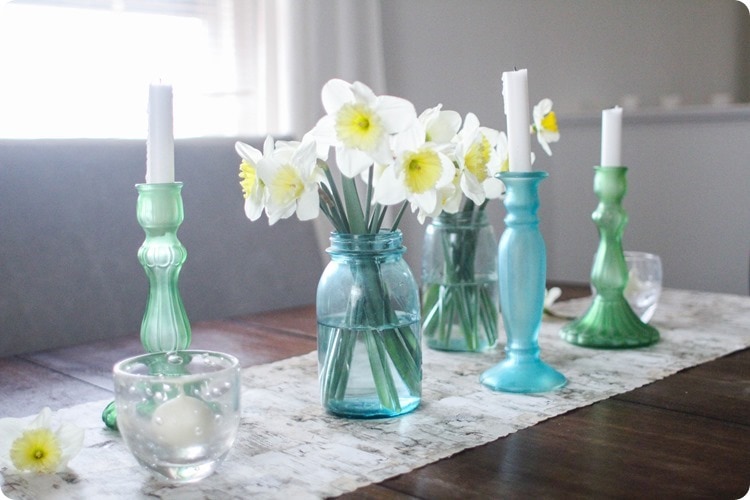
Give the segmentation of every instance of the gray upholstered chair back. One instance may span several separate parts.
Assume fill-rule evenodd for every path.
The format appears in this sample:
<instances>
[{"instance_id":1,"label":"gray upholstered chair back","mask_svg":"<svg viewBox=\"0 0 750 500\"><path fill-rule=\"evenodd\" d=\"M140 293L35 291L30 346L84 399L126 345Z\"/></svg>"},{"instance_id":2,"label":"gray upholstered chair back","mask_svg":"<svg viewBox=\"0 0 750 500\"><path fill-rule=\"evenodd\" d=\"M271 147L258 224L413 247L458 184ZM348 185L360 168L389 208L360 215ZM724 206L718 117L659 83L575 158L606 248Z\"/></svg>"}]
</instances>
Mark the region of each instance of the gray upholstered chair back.
<instances>
[{"instance_id":1,"label":"gray upholstered chair back","mask_svg":"<svg viewBox=\"0 0 750 500\"><path fill-rule=\"evenodd\" d=\"M67 345L138 332L149 285L136 253L145 236L135 218L136 183L143 182L145 171L145 141L99 140L50 140L0 141L0 356ZM176 141L176 180L184 182L183 195L185 219L177 234L189 253L180 278L180 290L189 318L194 322L314 302L316 284L323 266L312 223L288 219L270 228L265 218L252 223L245 218L237 174L239 161L230 138Z\"/></svg>"}]
</instances>

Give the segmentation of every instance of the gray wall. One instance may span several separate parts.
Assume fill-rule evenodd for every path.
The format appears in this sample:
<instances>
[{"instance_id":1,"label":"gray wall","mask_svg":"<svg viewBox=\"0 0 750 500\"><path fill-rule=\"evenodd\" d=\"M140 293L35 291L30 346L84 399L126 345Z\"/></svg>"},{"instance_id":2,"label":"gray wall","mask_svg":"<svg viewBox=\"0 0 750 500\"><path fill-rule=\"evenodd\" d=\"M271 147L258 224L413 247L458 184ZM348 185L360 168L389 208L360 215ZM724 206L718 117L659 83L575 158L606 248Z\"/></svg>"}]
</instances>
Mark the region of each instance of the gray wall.
<instances>
[{"instance_id":1,"label":"gray wall","mask_svg":"<svg viewBox=\"0 0 750 500\"><path fill-rule=\"evenodd\" d=\"M411 99L419 110L440 102L448 109L475 112L485 125L505 130L500 81L502 72L516 67L529 69L530 100L552 97L558 112L562 137L549 159L538 147L536 168L550 171L550 178L542 184L542 226L548 249L548 277L559 280L587 282L598 236L590 216L598 202L592 190L593 168L600 159L600 110L617 104L628 93L640 97L640 110L625 110L623 160L631 168L625 207L631 217L624 236L624 247L663 254L666 286L746 294L748 290L748 259L750 255L750 192L746 146L750 140L750 110L747 106L709 107L712 94L728 93L736 102L750 98L748 43L750 39L750 16L746 7L735 0L406 0L383 0L383 14L388 92ZM422 229L409 218L407 258L415 271L419 272ZM682 97L682 108L664 109L659 100L674 93ZM499 237L504 209L498 203L489 209Z\"/></svg>"},{"instance_id":2,"label":"gray wall","mask_svg":"<svg viewBox=\"0 0 750 500\"><path fill-rule=\"evenodd\" d=\"M750 163L746 152L750 137L750 105L734 109L699 109L652 112L644 111L627 114L623 125L623 161L628 167L628 192L622 204L630 217L622 239L625 249L655 252L662 256L666 286L698 290L747 294L750 253ZM597 229L590 217L599 201L593 193L593 166L599 161L600 116L594 115L561 121L565 139L545 166L551 175L542 187L542 227L548 249L548 274L550 278L566 281L588 281L592 258L599 240Z\"/></svg>"},{"instance_id":3,"label":"gray wall","mask_svg":"<svg viewBox=\"0 0 750 500\"><path fill-rule=\"evenodd\" d=\"M441 101L450 109L473 111L489 126L505 128L500 79L502 72L516 67L529 69L529 93L532 100L550 97L562 115L585 111L596 111L616 104L627 94L639 96L643 106L657 106L664 95L679 94L686 104L707 104L714 93L728 93L738 100L748 100L750 89L747 73L750 63L747 44L750 22L747 7L734 0L383 0L382 8L388 92L411 99L420 110Z\"/></svg>"}]
</instances>

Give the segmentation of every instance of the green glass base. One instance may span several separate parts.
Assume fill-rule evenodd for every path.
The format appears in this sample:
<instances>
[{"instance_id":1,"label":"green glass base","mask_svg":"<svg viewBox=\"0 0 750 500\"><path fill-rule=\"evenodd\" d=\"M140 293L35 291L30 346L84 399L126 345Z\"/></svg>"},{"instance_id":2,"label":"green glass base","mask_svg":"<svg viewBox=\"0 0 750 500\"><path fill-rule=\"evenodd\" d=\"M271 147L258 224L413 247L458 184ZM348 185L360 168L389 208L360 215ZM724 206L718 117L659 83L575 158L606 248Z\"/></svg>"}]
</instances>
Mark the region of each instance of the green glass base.
<instances>
[{"instance_id":1,"label":"green glass base","mask_svg":"<svg viewBox=\"0 0 750 500\"><path fill-rule=\"evenodd\" d=\"M566 341L579 346L602 348L631 348L651 345L659 340L659 331L652 326L643 323L633 311L623 296L607 299L597 294L586 313L576 320L563 327L559 335Z\"/></svg>"},{"instance_id":2,"label":"green glass base","mask_svg":"<svg viewBox=\"0 0 750 500\"><path fill-rule=\"evenodd\" d=\"M117 431L118 429L116 418L116 409L115 402L111 401L105 408L102 414L102 419L107 428Z\"/></svg>"}]
</instances>

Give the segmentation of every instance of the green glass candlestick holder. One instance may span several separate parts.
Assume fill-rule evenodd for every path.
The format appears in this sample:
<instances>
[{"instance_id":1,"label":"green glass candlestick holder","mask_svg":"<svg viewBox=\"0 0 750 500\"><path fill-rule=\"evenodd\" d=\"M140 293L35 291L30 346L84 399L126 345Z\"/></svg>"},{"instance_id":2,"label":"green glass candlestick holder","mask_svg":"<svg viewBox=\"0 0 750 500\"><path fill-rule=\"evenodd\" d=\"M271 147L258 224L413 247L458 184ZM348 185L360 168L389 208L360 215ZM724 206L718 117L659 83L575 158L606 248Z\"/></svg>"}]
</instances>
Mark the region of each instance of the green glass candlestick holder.
<instances>
[{"instance_id":1,"label":"green glass candlestick holder","mask_svg":"<svg viewBox=\"0 0 750 500\"><path fill-rule=\"evenodd\" d=\"M182 183L166 183L162 184L136 184L139 195L137 205L137 218L147 237L138 251L138 259L142 265L149 280L149 295L140 331L142 346L148 352L184 350L189 347L191 339L191 329L178 288L179 274L187 256L186 250L175 234L184 217L181 193Z\"/></svg>"},{"instance_id":2,"label":"green glass candlestick holder","mask_svg":"<svg viewBox=\"0 0 750 500\"><path fill-rule=\"evenodd\" d=\"M596 293L590 306L584 315L563 327L560 334L563 339L575 345L599 348L629 348L651 345L659 340L659 332L653 326L643 323L628 303L623 294L628 278L628 272L622 245L622 237L628 218L626 211L622 208L621 203L627 191L626 167L595 167L594 191L601 201L591 217L599 229L600 241L591 272L591 281L595 288Z\"/></svg>"},{"instance_id":3,"label":"green glass candlestick holder","mask_svg":"<svg viewBox=\"0 0 750 500\"><path fill-rule=\"evenodd\" d=\"M137 220L144 230L146 237L138 252L138 258L149 280L149 293L140 331L141 342L146 352L159 352L184 350L189 347L191 340L191 327L178 288L178 280L181 269L187 257L186 249L178 239L176 233L184 218L183 204L181 196L182 182L169 183L137 184L138 197L137 204ZM116 409L112 401L104 410L102 418L106 426L116 430Z\"/></svg>"}]
</instances>

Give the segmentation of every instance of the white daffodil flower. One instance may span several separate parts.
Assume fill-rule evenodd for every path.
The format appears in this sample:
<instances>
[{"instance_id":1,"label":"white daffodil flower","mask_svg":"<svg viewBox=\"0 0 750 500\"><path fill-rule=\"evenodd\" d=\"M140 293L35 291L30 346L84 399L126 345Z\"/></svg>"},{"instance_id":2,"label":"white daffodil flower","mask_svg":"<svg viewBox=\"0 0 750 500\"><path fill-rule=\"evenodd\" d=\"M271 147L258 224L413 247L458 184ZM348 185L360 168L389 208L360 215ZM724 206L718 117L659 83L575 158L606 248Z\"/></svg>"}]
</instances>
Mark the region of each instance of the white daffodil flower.
<instances>
[{"instance_id":1,"label":"white daffodil flower","mask_svg":"<svg viewBox=\"0 0 750 500\"><path fill-rule=\"evenodd\" d=\"M30 423L27 419L11 418L0 419L0 465L20 471L27 471L41 473L52 473L65 470L68 463L82 448L84 436L84 431L73 424L63 422L55 432L51 427L51 408L45 407Z\"/></svg>"},{"instance_id":2,"label":"white daffodil flower","mask_svg":"<svg viewBox=\"0 0 750 500\"><path fill-rule=\"evenodd\" d=\"M552 153L548 143L558 142L560 138L555 112L551 109L553 104L550 99L546 98L540 101L533 109L533 118L532 133L536 131L536 136L539 143L547 154L551 156Z\"/></svg>"},{"instance_id":3,"label":"white daffodil flower","mask_svg":"<svg viewBox=\"0 0 750 500\"><path fill-rule=\"evenodd\" d=\"M319 183L324 182L325 175L321 168L317 166L316 146L315 142L306 141L301 143L277 143L273 152L259 160L257 167L257 175L266 187L265 208L269 221L269 225L273 225L280 219L288 218L295 212L299 220L310 220L316 218L319 212Z\"/></svg>"},{"instance_id":4,"label":"white daffodil flower","mask_svg":"<svg viewBox=\"0 0 750 500\"><path fill-rule=\"evenodd\" d=\"M459 182L460 176L458 170L454 168L454 181L437 189L437 204L434 210L430 213L425 212L421 207L414 203L410 205L412 212L417 211L417 217L420 224L424 223L427 217L435 218L442 212L453 214L459 211L463 198L463 194L459 186Z\"/></svg>"},{"instance_id":5,"label":"white daffodil flower","mask_svg":"<svg viewBox=\"0 0 750 500\"><path fill-rule=\"evenodd\" d=\"M373 194L373 201L385 205L397 204L406 200L410 202L413 211L418 210L429 215L437 213L442 209L440 202L448 198L439 195L440 191L452 184L455 176L455 166L449 157L440 150L446 146L425 142L426 132L423 124L416 120L411 128L394 138L396 158L381 174Z\"/></svg>"},{"instance_id":6,"label":"white daffodil flower","mask_svg":"<svg viewBox=\"0 0 750 500\"><path fill-rule=\"evenodd\" d=\"M437 105L422 112L418 118L424 127L425 131L425 141L441 144L450 144L454 139L461 125L461 118L458 112L448 110L442 111L442 104Z\"/></svg>"},{"instance_id":7,"label":"white daffodil flower","mask_svg":"<svg viewBox=\"0 0 750 500\"><path fill-rule=\"evenodd\" d=\"M272 137L268 136L264 142L263 153L249 145L238 141L235 145L235 150L242 159L240 166L240 184L242 188L245 201L244 207L246 216L252 221L256 220L261 216L264 206L266 189L262 181L258 178L257 171L257 165L264 155L270 155L273 150L274 146Z\"/></svg>"},{"instance_id":8,"label":"white daffodil flower","mask_svg":"<svg viewBox=\"0 0 750 500\"><path fill-rule=\"evenodd\" d=\"M321 93L324 108L327 114L319 120L312 133L318 145L318 156L326 160L328 147L336 147L336 161L342 174L351 178L357 176L374 163L389 164L393 159L389 143L391 136L409 128L416 119L416 112L413 105L407 100L391 96L376 96L369 87L359 81L351 84L342 80L334 79L325 84Z\"/></svg>"},{"instance_id":9,"label":"white daffodil flower","mask_svg":"<svg viewBox=\"0 0 750 500\"><path fill-rule=\"evenodd\" d=\"M500 137L500 132L486 127L480 127L479 120L473 113L468 113L464 121L464 126L458 134L455 155L458 166L461 173L460 185L463 193L477 205L481 205L487 199L499 198L504 190L503 183L494 177L500 172L502 164L496 148Z\"/></svg>"}]
</instances>

